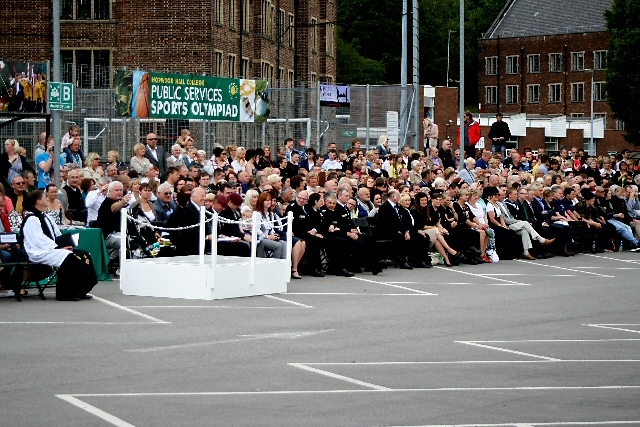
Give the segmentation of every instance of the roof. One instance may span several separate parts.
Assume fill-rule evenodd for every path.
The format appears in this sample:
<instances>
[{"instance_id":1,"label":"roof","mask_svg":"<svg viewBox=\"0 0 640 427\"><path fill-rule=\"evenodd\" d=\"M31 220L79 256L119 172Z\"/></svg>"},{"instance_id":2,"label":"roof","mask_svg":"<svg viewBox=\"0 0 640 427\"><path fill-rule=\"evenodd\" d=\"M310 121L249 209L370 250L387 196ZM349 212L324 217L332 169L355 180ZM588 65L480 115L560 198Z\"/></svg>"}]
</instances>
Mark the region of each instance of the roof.
<instances>
[{"instance_id":1,"label":"roof","mask_svg":"<svg viewBox=\"0 0 640 427\"><path fill-rule=\"evenodd\" d=\"M605 10L611 7L613 0L509 0L492 25L488 32L484 34L484 38L503 38L522 37L606 31L605 20L603 14Z\"/></svg>"}]
</instances>

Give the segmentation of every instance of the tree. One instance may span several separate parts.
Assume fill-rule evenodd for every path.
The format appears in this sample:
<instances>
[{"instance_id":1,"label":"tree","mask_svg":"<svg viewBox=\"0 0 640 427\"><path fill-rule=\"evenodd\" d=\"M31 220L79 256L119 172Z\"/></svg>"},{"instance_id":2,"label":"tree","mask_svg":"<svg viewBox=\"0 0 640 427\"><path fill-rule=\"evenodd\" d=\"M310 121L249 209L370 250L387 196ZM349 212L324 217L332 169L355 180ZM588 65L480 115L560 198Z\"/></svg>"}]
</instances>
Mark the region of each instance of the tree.
<instances>
[{"instance_id":1,"label":"tree","mask_svg":"<svg viewBox=\"0 0 640 427\"><path fill-rule=\"evenodd\" d=\"M339 82L346 84L387 84L384 80L385 70L384 64L379 61L367 58L361 55L352 45L338 37L337 46L337 73L339 77Z\"/></svg>"},{"instance_id":2,"label":"tree","mask_svg":"<svg viewBox=\"0 0 640 427\"><path fill-rule=\"evenodd\" d=\"M640 23L637 18L640 13L640 0L614 0L610 9L606 10L604 14L610 38L605 75L606 84L607 100L614 114L614 118L624 121L625 127L625 140L636 145L640 145L640 69L638 65L640 61Z\"/></svg>"}]
</instances>

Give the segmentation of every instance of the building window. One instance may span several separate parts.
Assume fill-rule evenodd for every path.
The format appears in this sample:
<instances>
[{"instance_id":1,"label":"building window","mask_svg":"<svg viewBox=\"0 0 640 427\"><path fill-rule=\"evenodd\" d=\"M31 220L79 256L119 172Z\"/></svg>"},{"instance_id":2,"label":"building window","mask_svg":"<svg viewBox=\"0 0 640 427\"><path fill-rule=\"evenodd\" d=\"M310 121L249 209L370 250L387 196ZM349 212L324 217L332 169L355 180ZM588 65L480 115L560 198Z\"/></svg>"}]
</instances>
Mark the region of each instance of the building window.
<instances>
[{"instance_id":1,"label":"building window","mask_svg":"<svg viewBox=\"0 0 640 427\"><path fill-rule=\"evenodd\" d=\"M498 57L496 56L492 56L494 57L489 57L485 58L486 70L486 75L497 75L498 71Z\"/></svg>"},{"instance_id":2,"label":"building window","mask_svg":"<svg viewBox=\"0 0 640 427\"><path fill-rule=\"evenodd\" d=\"M332 56L332 58L335 54L335 30L334 26L329 24L325 26L326 32L326 38L325 36L326 41L325 52L328 56Z\"/></svg>"},{"instance_id":3,"label":"building window","mask_svg":"<svg viewBox=\"0 0 640 427\"><path fill-rule=\"evenodd\" d=\"M575 118L580 118L584 117L584 113L571 113L570 117Z\"/></svg>"},{"instance_id":4,"label":"building window","mask_svg":"<svg viewBox=\"0 0 640 427\"><path fill-rule=\"evenodd\" d=\"M562 84L558 83L559 84L549 84L549 102L552 103L557 103L562 102L561 95L562 97Z\"/></svg>"},{"instance_id":5,"label":"building window","mask_svg":"<svg viewBox=\"0 0 640 427\"><path fill-rule=\"evenodd\" d=\"M66 20L107 20L111 19L111 0L61 0L61 19Z\"/></svg>"},{"instance_id":6,"label":"building window","mask_svg":"<svg viewBox=\"0 0 640 427\"><path fill-rule=\"evenodd\" d=\"M497 86L486 86L486 104L496 104L498 103L497 94Z\"/></svg>"},{"instance_id":7,"label":"building window","mask_svg":"<svg viewBox=\"0 0 640 427\"><path fill-rule=\"evenodd\" d=\"M312 51L315 53L319 52L318 51L318 25L317 19L312 17L311 20L311 31Z\"/></svg>"},{"instance_id":8,"label":"building window","mask_svg":"<svg viewBox=\"0 0 640 427\"><path fill-rule=\"evenodd\" d=\"M506 88L506 103L509 104L517 104L518 102L518 86L516 85L507 85Z\"/></svg>"},{"instance_id":9,"label":"building window","mask_svg":"<svg viewBox=\"0 0 640 427\"><path fill-rule=\"evenodd\" d=\"M236 77L236 55L230 54L228 56L228 74L227 72L228 77L232 78Z\"/></svg>"},{"instance_id":10,"label":"building window","mask_svg":"<svg viewBox=\"0 0 640 427\"><path fill-rule=\"evenodd\" d=\"M278 75L278 87L285 87L285 83L286 73L285 69L286 68L280 67Z\"/></svg>"},{"instance_id":11,"label":"building window","mask_svg":"<svg viewBox=\"0 0 640 427\"><path fill-rule=\"evenodd\" d=\"M215 22L218 26L223 24L224 14L224 0L214 0L214 4Z\"/></svg>"},{"instance_id":12,"label":"building window","mask_svg":"<svg viewBox=\"0 0 640 427\"><path fill-rule=\"evenodd\" d=\"M594 51L594 69L597 70L605 70L606 68L606 60L608 51L604 50L600 51Z\"/></svg>"},{"instance_id":13,"label":"building window","mask_svg":"<svg viewBox=\"0 0 640 427\"><path fill-rule=\"evenodd\" d=\"M538 54L531 54L533 55L528 55L528 72L531 73L540 73L540 55Z\"/></svg>"},{"instance_id":14,"label":"building window","mask_svg":"<svg viewBox=\"0 0 640 427\"><path fill-rule=\"evenodd\" d=\"M593 100L596 101L606 101L605 82L594 82L593 89Z\"/></svg>"},{"instance_id":15,"label":"building window","mask_svg":"<svg viewBox=\"0 0 640 427\"><path fill-rule=\"evenodd\" d=\"M574 102L584 102L584 83L580 82L581 83L572 83L571 86L571 101Z\"/></svg>"},{"instance_id":16,"label":"building window","mask_svg":"<svg viewBox=\"0 0 640 427\"><path fill-rule=\"evenodd\" d=\"M607 129L607 114L605 113L594 113L594 119L598 119L602 118L604 119L603 124L604 122L604 128Z\"/></svg>"},{"instance_id":17,"label":"building window","mask_svg":"<svg viewBox=\"0 0 640 427\"><path fill-rule=\"evenodd\" d=\"M517 56L507 56L506 59L506 74L518 74L518 67L519 57Z\"/></svg>"},{"instance_id":18,"label":"building window","mask_svg":"<svg viewBox=\"0 0 640 427\"><path fill-rule=\"evenodd\" d=\"M263 35L273 39L275 39L275 8L271 0L262 0L262 17L261 30Z\"/></svg>"},{"instance_id":19,"label":"building window","mask_svg":"<svg viewBox=\"0 0 640 427\"><path fill-rule=\"evenodd\" d=\"M528 85L528 103L533 104L539 103L540 101L540 85L538 84L534 84L532 85Z\"/></svg>"},{"instance_id":20,"label":"building window","mask_svg":"<svg viewBox=\"0 0 640 427\"><path fill-rule=\"evenodd\" d=\"M285 25L286 25L285 19L286 13L284 9L280 9L278 15L278 32L279 30L278 38L278 42L282 45L284 45L284 36L286 29Z\"/></svg>"},{"instance_id":21,"label":"building window","mask_svg":"<svg viewBox=\"0 0 640 427\"><path fill-rule=\"evenodd\" d=\"M249 78L249 67L250 63L248 58L244 57L242 58L241 69L241 76L239 77L245 78Z\"/></svg>"},{"instance_id":22,"label":"building window","mask_svg":"<svg viewBox=\"0 0 640 427\"><path fill-rule=\"evenodd\" d=\"M311 73L311 87L316 87L317 85L317 74L315 73Z\"/></svg>"},{"instance_id":23,"label":"building window","mask_svg":"<svg viewBox=\"0 0 640 427\"><path fill-rule=\"evenodd\" d=\"M572 71L584 71L585 67L584 60L584 52L573 52L571 53L572 59Z\"/></svg>"},{"instance_id":24,"label":"building window","mask_svg":"<svg viewBox=\"0 0 640 427\"><path fill-rule=\"evenodd\" d=\"M229 0L229 26L231 29L235 29L237 24L236 21L236 1L234 0Z\"/></svg>"},{"instance_id":25,"label":"building window","mask_svg":"<svg viewBox=\"0 0 640 427\"><path fill-rule=\"evenodd\" d=\"M616 130L623 131L625 130L625 126L624 121L620 120L616 120Z\"/></svg>"},{"instance_id":26,"label":"building window","mask_svg":"<svg viewBox=\"0 0 640 427\"><path fill-rule=\"evenodd\" d=\"M249 33L251 29L251 17L250 4L250 0L241 0L241 5L243 14L242 21L242 25L241 30L246 33ZM232 1L236 1L234 0L229 0Z\"/></svg>"},{"instance_id":27,"label":"building window","mask_svg":"<svg viewBox=\"0 0 640 427\"><path fill-rule=\"evenodd\" d=\"M62 68L62 76L63 82L74 84L76 88L87 89L105 89L110 87L111 83L110 54L110 50L61 50Z\"/></svg>"},{"instance_id":28,"label":"building window","mask_svg":"<svg viewBox=\"0 0 640 427\"><path fill-rule=\"evenodd\" d=\"M559 138L557 137L545 137L545 151L549 152L552 151L558 151Z\"/></svg>"},{"instance_id":29,"label":"building window","mask_svg":"<svg viewBox=\"0 0 640 427\"><path fill-rule=\"evenodd\" d=\"M268 81L268 82L272 82L273 78L274 68L271 64L263 60L262 65L262 79Z\"/></svg>"},{"instance_id":30,"label":"building window","mask_svg":"<svg viewBox=\"0 0 640 427\"><path fill-rule=\"evenodd\" d=\"M295 19L293 14L289 14L288 17L288 46L291 48L295 47L294 46L295 34L295 29L294 27L295 23Z\"/></svg>"},{"instance_id":31,"label":"building window","mask_svg":"<svg viewBox=\"0 0 640 427\"><path fill-rule=\"evenodd\" d=\"M287 85L289 88L293 88L295 83L294 78L295 74L293 70L288 70L288 76Z\"/></svg>"},{"instance_id":32,"label":"building window","mask_svg":"<svg viewBox=\"0 0 640 427\"><path fill-rule=\"evenodd\" d=\"M215 50L217 51L214 51L213 66L214 75L217 76L222 76L224 68L223 67L223 52L219 51Z\"/></svg>"},{"instance_id":33,"label":"building window","mask_svg":"<svg viewBox=\"0 0 640 427\"><path fill-rule=\"evenodd\" d=\"M562 72L562 54L560 53L550 53L549 56L549 72Z\"/></svg>"}]
</instances>

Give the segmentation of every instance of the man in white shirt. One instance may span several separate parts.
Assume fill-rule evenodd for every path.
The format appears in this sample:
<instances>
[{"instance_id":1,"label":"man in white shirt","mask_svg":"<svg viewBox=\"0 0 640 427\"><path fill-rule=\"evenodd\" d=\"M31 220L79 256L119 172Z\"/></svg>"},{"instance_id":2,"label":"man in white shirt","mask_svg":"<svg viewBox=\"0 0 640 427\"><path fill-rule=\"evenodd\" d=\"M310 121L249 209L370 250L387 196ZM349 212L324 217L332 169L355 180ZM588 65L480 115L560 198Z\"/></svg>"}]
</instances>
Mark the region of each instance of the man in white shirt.
<instances>
[{"instance_id":1,"label":"man in white shirt","mask_svg":"<svg viewBox=\"0 0 640 427\"><path fill-rule=\"evenodd\" d=\"M323 162L322 166L323 170L327 171L330 170L342 170L342 165L337 159L337 152L335 149L331 149L328 153L329 158Z\"/></svg>"}]
</instances>

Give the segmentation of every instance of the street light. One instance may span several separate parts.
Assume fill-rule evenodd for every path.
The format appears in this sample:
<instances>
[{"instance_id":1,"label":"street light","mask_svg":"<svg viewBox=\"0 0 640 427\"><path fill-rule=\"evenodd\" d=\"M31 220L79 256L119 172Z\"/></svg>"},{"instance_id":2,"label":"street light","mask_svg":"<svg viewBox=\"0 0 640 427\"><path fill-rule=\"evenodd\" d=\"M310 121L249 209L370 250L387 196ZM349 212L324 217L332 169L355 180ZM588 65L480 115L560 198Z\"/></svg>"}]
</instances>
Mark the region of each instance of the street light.
<instances>
[{"instance_id":1,"label":"street light","mask_svg":"<svg viewBox=\"0 0 640 427\"><path fill-rule=\"evenodd\" d=\"M594 75L595 69L584 69L584 72L590 72L591 74L590 109L590 126L591 130L589 143L588 150L590 155L595 156L596 153L594 141L594 81Z\"/></svg>"}]
</instances>

